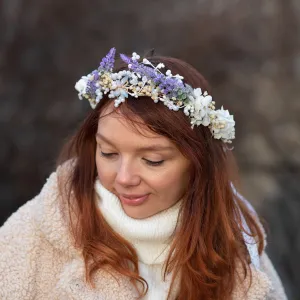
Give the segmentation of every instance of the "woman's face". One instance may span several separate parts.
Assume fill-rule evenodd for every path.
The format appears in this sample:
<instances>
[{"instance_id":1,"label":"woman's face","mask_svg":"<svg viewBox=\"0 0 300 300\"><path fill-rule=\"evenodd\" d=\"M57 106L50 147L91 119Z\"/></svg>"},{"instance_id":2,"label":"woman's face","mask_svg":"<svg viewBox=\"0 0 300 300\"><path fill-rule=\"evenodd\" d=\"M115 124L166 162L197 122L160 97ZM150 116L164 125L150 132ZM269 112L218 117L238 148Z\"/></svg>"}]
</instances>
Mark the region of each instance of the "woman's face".
<instances>
[{"instance_id":1,"label":"woman's face","mask_svg":"<svg viewBox=\"0 0 300 300\"><path fill-rule=\"evenodd\" d=\"M149 217L158 213L172 206L184 196L189 180L189 162L169 139L160 135L154 133L142 127L140 129L141 133L137 132L121 114L112 113L103 117L99 120L96 138L97 143L96 156L96 163L99 180L103 186L114 194L120 199L123 209L128 216L137 219L141 219Z\"/></svg>"}]
</instances>

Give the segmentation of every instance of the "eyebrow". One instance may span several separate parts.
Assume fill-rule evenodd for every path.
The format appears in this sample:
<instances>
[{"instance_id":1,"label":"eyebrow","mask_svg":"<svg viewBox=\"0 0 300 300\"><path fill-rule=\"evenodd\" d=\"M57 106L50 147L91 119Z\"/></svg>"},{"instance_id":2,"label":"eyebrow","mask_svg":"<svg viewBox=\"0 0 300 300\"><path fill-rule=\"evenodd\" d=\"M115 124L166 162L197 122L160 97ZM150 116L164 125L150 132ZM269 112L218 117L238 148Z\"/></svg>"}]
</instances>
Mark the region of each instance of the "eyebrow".
<instances>
[{"instance_id":1,"label":"eyebrow","mask_svg":"<svg viewBox=\"0 0 300 300\"><path fill-rule=\"evenodd\" d=\"M161 151L174 150L174 147L170 146L154 145L149 145L151 146L140 147L136 150L139 152L146 151ZM108 139L104 136L99 133L96 133L96 138L98 138L111 145L112 146L114 146L114 144Z\"/></svg>"}]
</instances>

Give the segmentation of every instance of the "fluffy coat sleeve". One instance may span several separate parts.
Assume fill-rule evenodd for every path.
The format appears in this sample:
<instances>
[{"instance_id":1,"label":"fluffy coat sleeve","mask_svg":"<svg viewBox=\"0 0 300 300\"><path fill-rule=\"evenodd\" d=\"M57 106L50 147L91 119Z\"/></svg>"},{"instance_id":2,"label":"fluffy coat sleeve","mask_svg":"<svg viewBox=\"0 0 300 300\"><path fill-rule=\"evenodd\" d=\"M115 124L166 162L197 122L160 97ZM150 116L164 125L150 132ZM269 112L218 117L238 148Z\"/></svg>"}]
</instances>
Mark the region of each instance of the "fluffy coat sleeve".
<instances>
[{"instance_id":1,"label":"fluffy coat sleeve","mask_svg":"<svg viewBox=\"0 0 300 300\"><path fill-rule=\"evenodd\" d=\"M272 288L266 300L287 300L287 297L285 293L284 288L276 270L275 269L271 261L265 251L264 250L260 258L261 268L263 272L265 272L272 284Z\"/></svg>"},{"instance_id":2,"label":"fluffy coat sleeve","mask_svg":"<svg viewBox=\"0 0 300 300\"><path fill-rule=\"evenodd\" d=\"M56 204L58 197L58 179L57 172L53 172L47 180L41 191L37 196L20 207L16 212L11 215L0 229L0 300L20 299L25 300L38 299L41 293L38 289L43 274L49 274L49 269L54 267L51 259L51 255L46 256L48 250L52 251L52 247L45 236L46 233L41 226L45 227L50 231L49 236L54 235L58 230L56 225L57 221L58 209Z\"/></svg>"},{"instance_id":3,"label":"fluffy coat sleeve","mask_svg":"<svg viewBox=\"0 0 300 300\"><path fill-rule=\"evenodd\" d=\"M21 207L14 213L9 218L0 229L0 300L13 299L34 299L35 283L35 274L37 259L36 259L39 254L39 248L40 236L34 218L34 210L37 204L40 200L40 194L33 199Z\"/></svg>"},{"instance_id":4,"label":"fluffy coat sleeve","mask_svg":"<svg viewBox=\"0 0 300 300\"><path fill-rule=\"evenodd\" d=\"M286 295L280 278L266 252L265 248L259 258L259 263L261 271L265 273L268 277L271 283L272 288L267 297L266 300L288 300ZM254 208L248 200L243 196L235 189L234 185L231 186L235 195L245 203L249 210L253 215L262 231L264 235L265 243L266 248L267 242L267 237L264 229Z\"/></svg>"}]
</instances>

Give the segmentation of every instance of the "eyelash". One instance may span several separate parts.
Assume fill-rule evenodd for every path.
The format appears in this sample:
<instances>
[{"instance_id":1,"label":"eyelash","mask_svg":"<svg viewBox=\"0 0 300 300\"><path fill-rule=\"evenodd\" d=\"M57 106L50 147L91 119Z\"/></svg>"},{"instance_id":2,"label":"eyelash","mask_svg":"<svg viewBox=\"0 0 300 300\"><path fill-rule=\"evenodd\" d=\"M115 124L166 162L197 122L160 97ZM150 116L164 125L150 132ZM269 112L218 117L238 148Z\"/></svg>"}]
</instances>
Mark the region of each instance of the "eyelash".
<instances>
[{"instance_id":1,"label":"eyelash","mask_svg":"<svg viewBox=\"0 0 300 300\"><path fill-rule=\"evenodd\" d=\"M148 165L153 166L161 166L164 162L164 160L158 161L153 162L155 161L149 161L151 160L144 159Z\"/></svg>"},{"instance_id":2,"label":"eyelash","mask_svg":"<svg viewBox=\"0 0 300 300\"><path fill-rule=\"evenodd\" d=\"M111 158L112 156L116 154L117 153L105 153L101 151L100 150L101 156L108 158Z\"/></svg>"},{"instance_id":3,"label":"eyelash","mask_svg":"<svg viewBox=\"0 0 300 300\"><path fill-rule=\"evenodd\" d=\"M144 158L143 157L144 162L145 160L147 164L151 166L159 166L163 164L164 162L164 160L158 161L151 161ZM101 156L102 156L109 159L110 157L111 159L113 155L116 155L116 153L105 153L101 151L100 154L101 152Z\"/></svg>"}]
</instances>

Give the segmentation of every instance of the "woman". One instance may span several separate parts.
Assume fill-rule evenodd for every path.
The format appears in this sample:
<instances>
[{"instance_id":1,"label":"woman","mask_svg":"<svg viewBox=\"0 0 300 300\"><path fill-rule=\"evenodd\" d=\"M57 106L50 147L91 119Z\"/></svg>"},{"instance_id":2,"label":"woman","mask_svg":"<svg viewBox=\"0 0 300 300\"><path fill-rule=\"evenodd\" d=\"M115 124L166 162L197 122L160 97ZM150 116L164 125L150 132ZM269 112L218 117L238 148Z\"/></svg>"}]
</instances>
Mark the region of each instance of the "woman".
<instances>
[{"instance_id":1,"label":"woman","mask_svg":"<svg viewBox=\"0 0 300 300\"><path fill-rule=\"evenodd\" d=\"M140 58L135 52L131 58L121 54L123 64L114 69L115 49L111 49L98 68L87 76L83 76L76 84L80 99L86 98L94 108L65 149L57 170L50 177L39 195L27 203L9 218L0 231L0 299L156 299L196 300L201 299L286 299L280 280L265 252L265 235L257 216L246 200L235 189L234 159L228 145L234 138L235 133L233 116L223 109L216 109L205 80L193 67L177 59L164 57Z\"/></svg>"}]
</instances>

